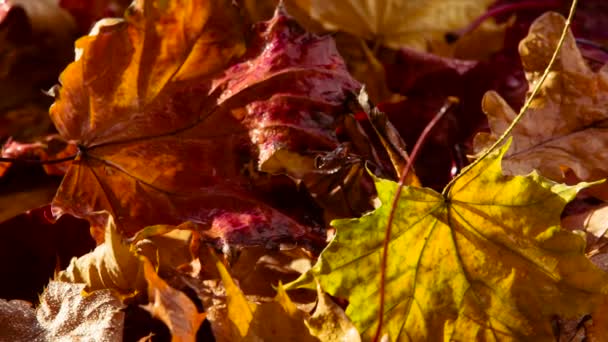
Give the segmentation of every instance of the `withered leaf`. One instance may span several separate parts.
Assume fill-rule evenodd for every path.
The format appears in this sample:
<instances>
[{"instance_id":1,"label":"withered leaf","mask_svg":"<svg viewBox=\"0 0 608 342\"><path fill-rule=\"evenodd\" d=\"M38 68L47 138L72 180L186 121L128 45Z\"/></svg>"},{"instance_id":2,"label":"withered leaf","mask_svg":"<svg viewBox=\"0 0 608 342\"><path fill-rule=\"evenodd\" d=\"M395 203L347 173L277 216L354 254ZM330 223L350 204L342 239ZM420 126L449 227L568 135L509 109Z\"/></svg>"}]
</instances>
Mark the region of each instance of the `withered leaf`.
<instances>
[{"instance_id":1,"label":"withered leaf","mask_svg":"<svg viewBox=\"0 0 608 342\"><path fill-rule=\"evenodd\" d=\"M526 114L513 131L513 145L503 161L504 172L508 174L525 174L533 170L537 170L546 177L559 181L565 181L565 169L571 169L580 180L597 180L607 176L606 168L608 136L606 122L608 118L608 71L605 67L594 73L586 64L577 47L573 34L569 32L559 53L557 61ZM529 35L521 42L519 48L526 76L531 86L537 82L548 63L564 26L565 19L557 13L547 13L535 21L531 27ZM488 118L492 134L480 133L475 140L475 148L479 151L493 143L506 129L517 113L495 92L489 92L483 98L482 107Z\"/></svg>"}]
</instances>

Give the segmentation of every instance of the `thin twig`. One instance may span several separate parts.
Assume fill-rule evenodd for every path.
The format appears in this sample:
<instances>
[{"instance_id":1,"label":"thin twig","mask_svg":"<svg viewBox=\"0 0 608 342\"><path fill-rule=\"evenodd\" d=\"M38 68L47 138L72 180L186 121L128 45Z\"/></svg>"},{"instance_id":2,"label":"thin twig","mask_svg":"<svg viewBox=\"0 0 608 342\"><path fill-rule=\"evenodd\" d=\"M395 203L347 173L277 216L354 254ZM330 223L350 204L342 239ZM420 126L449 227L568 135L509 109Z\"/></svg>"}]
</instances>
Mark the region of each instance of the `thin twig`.
<instances>
[{"instance_id":1,"label":"thin twig","mask_svg":"<svg viewBox=\"0 0 608 342\"><path fill-rule=\"evenodd\" d=\"M392 223L394 219L397 206L405 181L422 146L430 132L441 119L458 101L456 98L448 97L439 111L432 120L428 123L415 144L400 177L398 185L391 207L387 223L384 241L380 271L380 303L378 317L378 326L373 341L379 341L382 328L385 302L385 288L386 270L388 259L388 246L390 239Z\"/></svg>"}]
</instances>

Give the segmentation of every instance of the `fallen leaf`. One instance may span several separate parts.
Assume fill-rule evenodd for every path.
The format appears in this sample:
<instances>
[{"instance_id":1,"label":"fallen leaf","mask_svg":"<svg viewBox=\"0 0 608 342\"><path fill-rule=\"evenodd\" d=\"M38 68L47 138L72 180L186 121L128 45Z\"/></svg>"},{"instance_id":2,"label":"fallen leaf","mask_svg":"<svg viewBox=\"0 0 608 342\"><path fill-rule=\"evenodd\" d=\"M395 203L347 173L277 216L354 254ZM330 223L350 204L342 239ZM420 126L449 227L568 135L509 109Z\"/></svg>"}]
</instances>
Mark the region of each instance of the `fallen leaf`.
<instances>
[{"instance_id":1,"label":"fallen leaf","mask_svg":"<svg viewBox=\"0 0 608 342\"><path fill-rule=\"evenodd\" d=\"M348 74L330 37L317 37L306 33L279 10L272 21L255 26L245 49L244 31L239 27L237 14L228 1L210 2L199 0L187 3L140 0L127 13L125 21L99 27L98 35L85 37L77 42L80 57L65 70L61 77L62 87L51 111L53 121L63 138L76 141L80 151L67 173L53 202L54 214L70 213L96 222L92 215L105 209L114 217L122 232L131 235L146 226L160 224L177 225L188 220L198 224L202 233L219 244L270 245L280 240L310 237L313 224L304 224L272 207L256 190L256 168L267 173L283 173L282 163L271 163L273 155L279 151L288 151L293 155L313 151L330 152L339 146L334 130L335 117L342 114L345 97L359 85Z\"/></svg>"},{"instance_id":2,"label":"fallen leaf","mask_svg":"<svg viewBox=\"0 0 608 342\"><path fill-rule=\"evenodd\" d=\"M216 258L216 265L220 275L225 292L225 299L207 309L208 318L211 323L216 341L237 341L241 340L252 341L318 341L309 333L304 321L304 312L299 311L295 305L289 298L280 283L277 288L277 294L273 301L264 303L255 303L248 300L221 262Z\"/></svg>"},{"instance_id":3,"label":"fallen leaf","mask_svg":"<svg viewBox=\"0 0 608 342\"><path fill-rule=\"evenodd\" d=\"M345 32L366 40L372 40L378 44L394 48L399 48L407 46L425 51L433 40L443 41L445 33L465 26L471 21L484 12L493 1L487 0L478 1L444 0L437 0L421 2L410 0L367 0L363 1L349 0L334 1L308 0L292 0L294 4L324 26L328 30Z\"/></svg>"},{"instance_id":4,"label":"fallen leaf","mask_svg":"<svg viewBox=\"0 0 608 342\"><path fill-rule=\"evenodd\" d=\"M513 147L506 155L503 163L505 174L525 174L536 169L544 176L557 181L565 181L564 168L570 168L580 180L589 181L601 179L607 176L605 165L608 155L605 147L608 142L605 122L608 117L608 69L604 68L594 73L586 64L577 47L572 33L568 33L553 69L523 118L513 130ZM526 76L530 84L535 84L548 63L566 21L561 15L554 13L547 13L536 20L531 27L529 35L520 44L520 52ZM475 139L475 150L480 151L488 146L502 134L517 114L497 93L489 92L483 98L482 107L487 115L492 134L480 133Z\"/></svg>"},{"instance_id":5,"label":"fallen leaf","mask_svg":"<svg viewBox=\"0 0 608 342\"><path fill-rule=\"evenodd\" d=\"M131 248L131 245L124 241L122 237L117 230L112 217L109 217L105 229L105 242L96 247L93 251L78 258L73 258L68 267L57 275L56 280L74 283L85 283L87 292L102 289L111 289L125 295L129 295L135 291L145 288L145 281L142 266L142 262Z\"/></svg>"},{"instance_id":6,"label":"fallen leaf","mask_svg":"<svg viewBox=\"0 0 608 342\"><path fill-rule=\"evenodd\" d=\"M40 298L40 304L35 310L26 302L16 300L10 301L0 300L0 340L7 341L78 341L93 338L97 341L121 341L123 336L124 315L120 300L113 295L110 290L102 290L83 295L85 285L51 281Z\"/></svg>"},{"instance_id":7,"label":"fallen leaf","mask_svg":"<svg viewBox=\"0 0 608 342\"><path fill-rule=\"evenodd\" d=\"M316 337L321 341L326 342L360 342L361 338L356 328L346 315L343 309L335 303L332 300L322 289L320 285L317 285L317 291L318 299L315 311L311 316L306 319L306 324L309 329L311 334Z\"/></svg>"},{"instance_id":8,"label":"fallen leaf","mask_svg":"<svg viewBox=\"0 0 608 342\"><path fill-rule=\"evenodd\" d=\"M445 196L427 188L404 187L396 209L389 242L385 287L379 290L382 248L389 214L398 183L378 178L376 185L382 206L359 219L333 221L338 233L312 269L287 287L314 287L314 278L318 279L323 289L332 295L348 299L349 305L346 312L364 338L373 337L378 323L379 291L384 291L385 297L383 335L388 334L390 340L520 340L525 339L552 340L551 318L555 315L573 319L594 310L606 288L607 274L595 267L584 255L584 238L560 228L560 214L567 202L573 199L577 192L590 184L582 183L576 186L557 184L534 173L527 176L504 176L501 171L501 159L509 147L508 143L500 149L481 161L455 182Z\"/></svg>"},{"instance_id":9,"label":"fallen leaf","mask_svg":"<svg viewBox=\"0 0 608 342\"><path fill-rule=\"evenodd\" d=\"M150 303L143 307L147 310L155 317L163 321L171 331L172 339L173 342L179 342L196 341L196 335L199 328L205 317L205 313L199 313L193 302L184 293L173 288L166 283L157 273L150 261L144 257L143 260L143 266L145 278L148 284L148 294Z\"/></svg>"}]
</instances>

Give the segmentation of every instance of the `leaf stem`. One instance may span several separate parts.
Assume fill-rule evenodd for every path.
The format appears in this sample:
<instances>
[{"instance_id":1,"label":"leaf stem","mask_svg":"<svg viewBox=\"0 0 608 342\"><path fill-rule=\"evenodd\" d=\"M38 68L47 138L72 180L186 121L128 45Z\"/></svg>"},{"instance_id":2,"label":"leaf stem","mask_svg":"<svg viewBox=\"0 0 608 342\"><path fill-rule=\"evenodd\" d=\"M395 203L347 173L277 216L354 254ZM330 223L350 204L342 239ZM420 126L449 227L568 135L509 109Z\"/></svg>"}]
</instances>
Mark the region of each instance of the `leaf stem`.
<instances>
[{"instance_id":1,"label":"leaf stem","mask_svg":"<svg viewBox=\"0 0 608 342\"><path fill-rule=\"evenodd\" d=\"M483 152L475 161L465 168L455 177L450 181L442 191L442 195L446 195L455 182L484 159L506 140L514 128L524 116L532 103L549 74L555 62L567 35L575 12L578 0L573 0L565 24L558 42L550 60L541 77L535 85L532 91L521 108L518 114L514 119L509 126L496 142Z\"/></svg>"},{"instance_id":2,"label":"leaf stem","mask_svg":"<svg viewBox=\"0 0 608 342\"><path fill-rule=\"evenodd\" d=\"M426 126L417 140L413 148L409 158L401 174L388 218L383 244L381 265L380 270L380 301L378 317L378 324L373 341L379 341L382 328L385 302L385 290L386 270L388 259L388 246L390 239L391 229L399 199L406 179L420 150L428 135L434 127L441 119L454 105L458 103L458 99L454 97L448 97L444 104L435 116Z\"/></svg>"}]
</instances>

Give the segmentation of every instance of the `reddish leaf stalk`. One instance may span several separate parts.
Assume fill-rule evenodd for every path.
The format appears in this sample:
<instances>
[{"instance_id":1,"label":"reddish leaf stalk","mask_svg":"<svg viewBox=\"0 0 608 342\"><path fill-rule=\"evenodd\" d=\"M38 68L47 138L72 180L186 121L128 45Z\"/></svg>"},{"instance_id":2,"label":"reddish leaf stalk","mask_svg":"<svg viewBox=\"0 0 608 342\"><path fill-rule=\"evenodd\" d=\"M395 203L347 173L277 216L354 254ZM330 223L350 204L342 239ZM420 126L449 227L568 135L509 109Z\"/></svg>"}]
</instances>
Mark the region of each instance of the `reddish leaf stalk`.
<instances>
[{"instance_id":1,"label":"reddish leaf stalk","mask_svg":"<svg viewBox=\"0 0 608 342\"><path fill-rule=\"evenodd\" d=\"M415 144L399 179L398 186L391 205L391 209L389 213L385 236L383 243L383 250L380 271L380 303L378 317L378 325L373 340L375 342L379 341L383 323L383 318L385 302L385 290L386 270L388 258L388 246L390 239L392 225L400 196L407 176L413 165L422 146L426 140L430 132L446 113L455 105L459 102L457 98L452 97L448 97L444 104L431 121L426 126L420 135Z\"/></svg>"},{"instance_id":2,"label":"reddish leaf stalk","mask_svg":"<svg viewBox=\"0 0 608 342\"><path fill-rule=\"evenodd\" d=\"M469 25L460 30L446 34L446 38L450 43L473 31L483 23L486 19L500 15L514 12L519 10L540 9L549 9L556 8L561 6L561 1L557 0L543 0L539 1L532 1L501 5L489 10L485 13L477 18Z\"/></svg>"}]
</instances>

